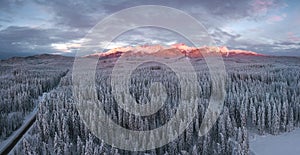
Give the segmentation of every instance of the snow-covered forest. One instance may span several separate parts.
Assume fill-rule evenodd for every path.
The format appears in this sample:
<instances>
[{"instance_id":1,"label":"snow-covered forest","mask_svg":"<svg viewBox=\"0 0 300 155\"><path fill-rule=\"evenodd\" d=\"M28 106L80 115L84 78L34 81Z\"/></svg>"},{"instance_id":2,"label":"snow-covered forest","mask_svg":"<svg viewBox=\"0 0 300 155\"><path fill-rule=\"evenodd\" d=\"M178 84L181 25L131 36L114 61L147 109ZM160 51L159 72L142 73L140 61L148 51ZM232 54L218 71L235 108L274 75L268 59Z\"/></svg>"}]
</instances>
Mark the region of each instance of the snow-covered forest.
<instances>
[{"instance_id":1,"label":"snow-covered forest","mask_svg":"<svg viewBox=\"0 0 300 155\"><path fill-rule=\"evenodd\" d=\"M18 58L7 60L1 61L0 74L0 126L1 124L0 133L0 142L4 140L8 137L17 129L22 125L25 116L33 110L37 105L36 101L42 93L47 92L51 90L58 85L61 78L67 73L69 69L62 66L66 66L59 61L53 61L54 59L50 57L46 59L41 59L42 55L38 56L29 57L23 60L22 58Z\"/></svg>"},{"instance_id":2,"label":"snow-covered forest","mask_svg":"<svg viewBox=\"0 0 300 155\"><path fill-rule=\"evenodd\" d=\"M249 145L249 132L263 135L267 133L275 135L291 131L300 126L300 66L298 58L241 56L224 58L226 70L228 75L226 82L226 96L222 113L208 134L204 136L198 136L198 132L206 110L211 93L211 79L205 61L201 59L195 59L191 60L196 69L198 82L201 89L198 100L198 113L185 132L174 141L162 147L152 150L137 152L122 150L111 146L95 136L84 124L76 108L77 104L73 97L72 74L71 70L67 72L67 67L48 66L50 71L45 70L38 72L30 67L19 72L14 68L1 71L1 75L7 82L1 82L1 104L15 104L10 106L4 105L5 109L1 109L1 127L6 125L9 130L14 128L4 121L11 115L22 115L18 117L14 116L15 122L22 122L22 117L35 106L33 100L43 92L51 91L44 95L38 104L39 109L36 122L31 130L11 153L16 154L142 154L234 154L250 154ZM112 67L108 67L114 61L100 60L96 75L96 84L98 100L102 105L106 113L115 122L125 128L139 131L153 129L165 124L175 114L180 89L174 73L167 67L156 64L141 67L134 70L131 79L130 92L139 104L147 103L151 98L148 88L152 82L162 82L167 92L167 97L164 106L155 114L148 116L133 116L116 105L109 81ZM93 120L99 119L93 111L88 111L87 115ZM158 138L154 136L144 140L151 146L151 139ZM17 84L17 77L26 78ZM27 94L33 94L30 99L25 100ZM102 129L100 133L107 134ZM170 133L177 131L173 128ZM25 103L27 109L22 108ZM27 67L25 64L18 67ZM51 68L56 70L51 73ZM5 132L2 127L1 133ZM10 75L8 78L2 76ZM83 96L86 94L78 94Z\"/></svg>"}]
</instances>

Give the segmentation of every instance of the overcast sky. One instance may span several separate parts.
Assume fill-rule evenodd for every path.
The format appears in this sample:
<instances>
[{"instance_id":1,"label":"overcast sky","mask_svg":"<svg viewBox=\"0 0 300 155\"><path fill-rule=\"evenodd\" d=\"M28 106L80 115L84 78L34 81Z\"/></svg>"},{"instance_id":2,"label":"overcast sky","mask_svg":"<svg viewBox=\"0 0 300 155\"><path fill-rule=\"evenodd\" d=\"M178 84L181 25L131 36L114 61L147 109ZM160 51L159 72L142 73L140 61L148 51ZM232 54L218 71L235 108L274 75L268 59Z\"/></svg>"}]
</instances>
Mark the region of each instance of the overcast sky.
<instances>
[{"instance_id":1,"label":"overcast sky","mask_svg":"<svg viewBox=\"0 0 300 155\"><path fill-rule=\"evenodd\" d=\"M67 55L73 55L80 46L82 39L89 30L96 24L104 18L113 13L129 7L148 4L168 6L183 10L194 17L202 23L219 46L227 46L230 48L251 50L260 53L278 55L295 55L300 56L300 2L297 0L290 1L272 0L199 0L192 1L186 0L164 0L163 2L156 0L150 2L121 0L118 1L104 0L99 1L93 0L80 1L76 0L38 0L32 1L26 0L0 0L0 59L16 56L21 56L45 53L51 53ZM178 42L185 42L180 38L166 30L161 30L154 28L141 28L118 38L113 47L140 44L160 44L167 45Z\"/></svg>"}]
</instances>

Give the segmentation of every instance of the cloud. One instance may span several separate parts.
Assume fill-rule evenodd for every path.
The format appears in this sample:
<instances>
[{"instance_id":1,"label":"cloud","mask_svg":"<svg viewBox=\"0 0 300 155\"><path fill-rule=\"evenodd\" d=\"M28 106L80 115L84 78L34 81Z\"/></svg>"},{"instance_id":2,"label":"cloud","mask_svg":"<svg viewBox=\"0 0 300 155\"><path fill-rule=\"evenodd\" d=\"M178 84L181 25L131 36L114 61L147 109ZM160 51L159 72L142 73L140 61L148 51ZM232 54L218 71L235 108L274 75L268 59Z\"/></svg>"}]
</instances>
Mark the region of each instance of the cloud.
<instances>
[{"instance_id":1,"label":"cloud","mask_svg":"<svg viewBox=\"0 0 300 155\"><path fill-rule=\"evenodd\" d=\"M287 14L283 13L285 14L279 15L275 15L271 16L266 20L270 23L273 23L283 21L287 16Z\"/></svg>"},{"instance_id":2,"label":"cloud","mask_svg":"<svg viewBox=\"0 0 300 155\"><path fill-rule=\"evenodd\" d=\"M252 7L252 11L253 11L252 13L260 15L264 15L270 11L271 10L281 8L287 7L287 5L284 1L278 0L252 0L252 2L250 3Z\"/></svg>"},{"instance_id":3,"label":"cloud","mask_svg":"<svg viewBox=\"0 0 300 155\"><path fill-rule=\"evenodd\" d=\"M22 6L25 2L25 0L1 0L0 3L0 9L5 11L9 12L11 11L17 7L18 7Z\"/></svg>"},{"instance_id":4,"label":"cloud","mask_svg":"<svg viewBox=\"0 0 300 155\"><path fill-rule=\"evenodd\" d=\"M295 42L300 42L300 37L296 36L296 34L292 32L288 32L287 35L288 35L287 39L288 37L288 41Z\"/></svg>"},{"instance_id":5,"label":"cloud","mask_svg":"<svg viewBox=\"0 0 300 155\"><path fill-rule=\"evenodd\" d=\"M70 53L74 50L78 50L81 46L81 44L80 43L76 43L72 42L74 43L70 42L72 43L53 43L52 42L51 47L53 47L53 49L60 51L64 53Z\"/></svg>"},{"instance_id":6,"label":"cloud","mask_svg":"<svg viewBox=\"0 0 300 155\"><path fill-rule=\"evenodd\" d=\"M154 5L162 5L176 8L187 12L193 15L202 22L208 23L207 25L215 24L218 26L223 23L227 22L227 20L231 20L254 16L253 10L256 12L262 12L263 10L267 10L277 5L277 2L269 2L266 0L228 0L224 1L214 0L205 0L201 1L195 0L188 0L183 3L180 1L169 0L161 1L157 0L149 1L137 1L133 2L128 0L114 1L110 1L104 0L100 1L86 0L88 1L68 0L53 0L49 1L45 0L35 0L36 3L40 5L45 7L50 13L54 13L54 17L53 22L60 26L67 26L73 28L85 28L89 29L93 27L96 23L108 15L129 7L140 5L145 5L149 4Z\"/></svg>"},{"instance_id":7,"label":"cloud","mask_svg":"<svg viewBox=\"0 0 300 155\"><path fill-rule=\"evenodd\" d=\"M253 0L252 4L251 4L253 8L252 8L255 13L258 13L263 14L267 13L268 10L273 7L274 3L273 0Z\"/></svg>"},{"instance_id":8,"label":"cloud","mask_svg":"<svg viewBox=\"0 0 300 155\"><path fill-rule=\"evenodd\" d=\"M285 42L276 42L277 34L282 33L287 42L293 44L299 42L299 38L297 30L292 29L291 35L284 32L272 33L281 29L287 29L288 24L283 24L282 19L289 23L289 18L292 16L288 10L285 15L280 9L287 7L288 1L278 0L228 0L224 1L218 0L185 0L184 2L177 0L170 0L136 1L122 0L118 1L102 0L88 0L84 1L74 0L50 0L35 0L30 2L22 0L4 0L0 2L0 14L4 12L0 17L0 51L2 56L4 52L10 51L11 55L28 53L33 54L46 52L51 53L73 54L81 45L80 39L96 24L108 15L129 7L148 4L153 5L162 5L176 8L184 11L190 14L202 23L208 30L218 45L225 45L236 48L240 47L253 50L266 51L272 50L279 51L279 49L296 48L296 45L281 45ZM175 42L182 42L190 45L189 41L185 38L176 33L165 30L160 30L153 28L144 28L125 33L113 41L110 47L133 45L154 44L170 45ZM17 11L24 9L23 12L30 12L30 10L25 10L31 7L36 11L31 13L37 14L41 8L42 13L39 19L34 19L28 18L24 21L17 17L23 11ZM37 27L36 23L42 23L43 25ZM232 31L225 27L230 27L234 30ZM266 33L272 32L271 35ZM38 20L33 22L30 20ZM104 45L106 43L99 43Z\"/></svg>"},{"instance_id":9,"label":"cloud","mask_svg":"<svg viewBox=\"0 0 300 155\"><path fill-rule=\"evenodd\" d=\"M117 41L115 42L101 42L100 45L102 48L107 49L111 49L119 47L129 46L131 44L126 43L128 42Z\"/></svg>"},{"instance_id":10,"label":"cloud","mask_svg":"<svg viewBox=\"0 0 300 155\"><path fill-rule=\"evenodd\" d=\"M138 45L155 44L159 44L169 46L167 45L171 43L169 42L174 42L174 41L178 42L182 42L187 44L191 44L190 43L187 39L180 35L175 32L170 31L162 28L150 27L141 27L143 28L139 28L132 30L128 31L124 33L115 39L113 42L124 42L129 45Z\"/></svg>"},{"instance_id":11,"label":"cloud","mask_svg":"<svg viewBox=\"0 0 300 155\"><path fill-rule=\"evenodd\" d=\"M64 26L72 28L89 29L93 27L96 23L102 19L107 15L120 10L114 9L114 11L113 11L109 4L113 5L114 3L118 4L122 2L122 1L117 2L105 1L100 1L88 0L84 1L74 0L63 0L65 1L57 0L50 0L52 1L44 0L35 0L36 3L40 5L45 7L49 12L50 13L54 13L54 17L53 22L57 24L59 26Z\"/></svg>"},{"instance_id":12,"label":"cloud","mask_svg":"<svg viewBox=\"0 0 300 155\"><path fill-rule=\"evenodd\" d=\"M173 45L177 43L178 43L175 39L174 41L166 42L165 44L169 46Z\"/></svg>"},{"instance_id":13,"label":"cloud","mask_svg":"<svg viewBox=\"0 0 300 155\"><path fill-rule=\"evenodd\" d=\"M75 31L70 31L55 29L45 29L37 28L23 27L11 26L9 27L4 29L0 31L0 51L1 55L4 53L14 55L18 55L22 56L25 55L29 55L41 53L50 53L57 52L57 49L53 49L52 44L56 44L58 43L65 42L68 40L73 40L79 38L83 36L82 34Z\"/></svg>"},{"instance_id":14,"label":"cloud","mask_svg":"<svg viewBox=\"0 0 300 155\"><path fill-rule=\"evenodd\" d=\"M232 32L227 31L221 28L217 28L213 30L210 33L212 37L216 42L218 46L225 46L223 45L230 46L234 46L231 43L237 41L235 40L241 37L241 35L240 34L236 34Z\"/></svg>"},{"instance_id":15,"label":"cloud","mask_svg":"<svg viewBox=\"0 0 300 155\"><path fill-rule=\"evenodd\" d=\"M57 42L74 39L75 38L80 37L84 35L79 31L74 31L62 30L53 28L49 29L38 28L26 27L11 26L1 31L0 32L1 40L4 40L11 43L14 42L27 42L31 44L39 45L43 45L48 44L53 42Z\"/></svg>"},{"instance_id":16,"label":"cloud","mask_svg":"<svg viewBox=\"0 0 300 155\"><path fill-rule=\"evenodd\" d=\"M9 19L1 18L0 16L0 22L4 22L8 23L13 22Z\"/></svg>"},{"instance_id":17,"label":"cloud","mask_svg":"<svg viewBox=\"0 0 300 155\"><path fill-rule=\"evenodd\" d=\"M298 37L295 33L291 32L287 33L287 39L283 41L277 40L276 42L276 38L269 38L256 35L255 34L256 38L250 37L246 35L237 34L235 33L222 28L218 28L210 32L212 36L219 46L223 46L223 45L227 46L232 49L240 49L249 50L261 53L268 54L276 54L276 51L280 53L285 51L289 51L288 55L299 55L300 46L300 37ZM285 54L280 54L283 55Z\"/></svg>"}]
</instances>

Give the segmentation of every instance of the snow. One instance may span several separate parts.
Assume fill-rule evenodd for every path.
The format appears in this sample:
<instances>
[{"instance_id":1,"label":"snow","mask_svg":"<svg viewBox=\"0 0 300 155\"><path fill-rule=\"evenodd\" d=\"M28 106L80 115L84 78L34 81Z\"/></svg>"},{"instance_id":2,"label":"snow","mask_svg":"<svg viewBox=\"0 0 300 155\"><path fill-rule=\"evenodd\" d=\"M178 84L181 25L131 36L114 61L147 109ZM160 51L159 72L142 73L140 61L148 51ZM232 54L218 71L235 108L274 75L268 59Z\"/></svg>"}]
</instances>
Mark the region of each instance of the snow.
<instances>
[{"instance_id":1,"label":"snow","mask_svg":"<svg viewBox=\"0 0 300 155\"><path fill-rule=\"evenodd\" d=\"M236 49L229 50L226 46L215 47L213 46L193 47L188 46L182 43L179 43L166 47L159 45L149 45L135 46L131 46L119 47L111 49L108 51L102 53L96 53L89 55L85 56L87 57L94 56L106 56L114 54L118 52L125 53L130 51L136 53L149 53L147 54L155 53L161 50L170 49L176 48L177 49L181 50L182 52L184 51L188 53L192 51L198 50L207 51L215 51L215 50L219 51L222 55L226 55L233 54L233 55L238 54L253 55L260 56L263 54L259 54L255 52L251 51L242 50Z\"/></svg>"},{"instance_id":2,"label":"snow","mask_svg":"<svg viewBox=\"0 0 300 155\"><path fill-rule=\"evenodd\" d=\"M300 153L300 128L297 129L291 132L283 133L280 135L274 136L276 135L262 135L264 136L256 135L252 135L254 136L250 138L250 149L253 154L258 155L281 155L285 154L290 155L299 155Z\"/></svg>"}]
</instances>

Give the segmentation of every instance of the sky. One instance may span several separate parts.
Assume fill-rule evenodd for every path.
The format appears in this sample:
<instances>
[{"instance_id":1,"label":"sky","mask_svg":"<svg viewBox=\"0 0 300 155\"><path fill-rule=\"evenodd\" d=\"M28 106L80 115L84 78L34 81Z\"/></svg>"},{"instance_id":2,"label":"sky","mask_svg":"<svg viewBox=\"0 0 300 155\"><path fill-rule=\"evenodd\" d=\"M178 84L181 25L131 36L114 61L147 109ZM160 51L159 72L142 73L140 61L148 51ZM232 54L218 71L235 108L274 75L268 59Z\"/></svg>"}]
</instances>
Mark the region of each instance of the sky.
<instances>
[{"instance_id":1,"label":"sky","mask_svg":"<svg viewBox=\"0 0 300 155\"><path fill-rule=\"evenodd\" d=\"M175 8L183 11L191 15L203 24L218 46L227 46L232 49L241 49L254 51L260 53L272 55L300 56L300 0L295 0L287 1L281 0L195 0L163 0L165 1L153 0L150 2L123 0L114 1L108 0L88 0L84 1L74 0L0 0L0 59L5 59L16 56L24 56L47 53L54 54L60 54L68 56L74 56L76 52L80 49L82 41L87 32L91 29L99 22L106 17L120 10L135 6L144 5L161 5ZM155 28L139 28L123 35L118 38L111 44L110 48L121 46L130 46L148 44L157 44L168 45L184 41L181 37L168 30Z\"/></svg>"}]
</instances>

